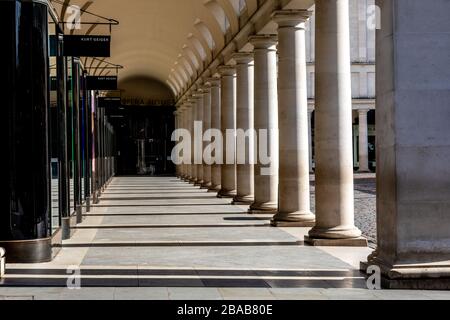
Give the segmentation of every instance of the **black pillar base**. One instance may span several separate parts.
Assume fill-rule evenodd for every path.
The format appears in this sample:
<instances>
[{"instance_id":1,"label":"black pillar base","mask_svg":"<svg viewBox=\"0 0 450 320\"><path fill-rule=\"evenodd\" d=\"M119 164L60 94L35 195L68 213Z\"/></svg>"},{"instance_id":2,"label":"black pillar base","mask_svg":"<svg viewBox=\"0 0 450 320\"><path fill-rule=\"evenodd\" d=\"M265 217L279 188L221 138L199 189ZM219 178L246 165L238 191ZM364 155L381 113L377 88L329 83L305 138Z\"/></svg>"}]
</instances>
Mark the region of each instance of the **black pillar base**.
<instances>
[{"instance_id":1,"label":"black pillar base","mask_svg":"<svg viewBox=\"0 0 450 320\"><path fill-rule=\"evenodd\" d=\"M6 241L0 241L0 247L4 248L6 252L6 263L43 263L52 261L54 257L58 254L62 246L62 230L60 229L51 237L42 239L32 240Z\"/></svg>"},{"instance_id":2,"label":"black pillar base","mask_svg":"<svg viewBox=\"0 0 450 320\"><path fill-rule=\"evenodd\" d=\"M91 197L87 197L86 200L86 211L87 213L91 211Z\"/></svg>"},{"instance_id":3,"label":"black pillar base","mask_svg":"<svg viewBox=\"0 0 450 320\"><path fill-rule=\"evenodd\" d=\"M75 215L72 215L72 216L64 218L62 218L62 224L61 228L62 234L62 240L67 240L71 238L73 236L74 232L74 228L76 225L77 224Z\"/></svg>"}]
</instances>

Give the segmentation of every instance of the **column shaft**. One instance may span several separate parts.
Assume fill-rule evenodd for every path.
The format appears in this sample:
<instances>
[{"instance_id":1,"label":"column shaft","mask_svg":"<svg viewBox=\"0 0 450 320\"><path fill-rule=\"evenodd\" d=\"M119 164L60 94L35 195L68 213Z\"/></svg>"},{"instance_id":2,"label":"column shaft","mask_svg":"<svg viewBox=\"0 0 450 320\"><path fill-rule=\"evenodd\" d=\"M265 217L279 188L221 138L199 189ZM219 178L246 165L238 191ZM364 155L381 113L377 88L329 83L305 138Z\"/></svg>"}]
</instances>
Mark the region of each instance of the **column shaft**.
<instances>
[{"instance_id":1,"label":"column shaft","mask_svg":"<svg viewBox=\"0 0 450 320\"><path fill-rule=\"evenodd\" d=\"M191 184L195 184L197 179L197 167L195 164L195 143L194 124L196 117L196 99L192 98L189 100L191 107L190 106L189 119L189 128L191 136L191 162L189 166L189 171L190 177L189 181Z\"/></svg>"},{"instance_id":2,"label":"column shaft","mask_svg":"<svg viewBox=\"0 0 450 320\"><path fill-rule=\"evenodd\" d=\"M183 130L185 129L185 122L184 124L185 118L185 112L186 114L185 104L182 104L182 105L179 112L180 112L180 129ZM183 160L180 166L180 179L184 180L185 176L185 152L183 151L181 155Z\"/></svg>"},{"instance_id":3,"label":"column shaft","mask_svg":"<svg viewBox=\"0 0 450 320\"><path fill-rule=\"evenodd\" d=\"M255 200L250 209L251 213L268 212L276 212L278 205L278 108L277 85L277 62L276 49L277 39L273 36L262 36L251 37L250 42L254 45L255 83L254 82L255 97L254 101L255 105L254 126L258 136L258 152L257 159L254 170L255 180Z\"/></svg>"},{"instance_id":4,"label":"column shaft","mask_svg":"<svg viewBox=\"0 0 450 320\"><path fill-rule=\"evenodd\" d=\"M359 116L359 172L369 172L369 165L368 144L368 124L367 120L368 110L358 110Z\"/></svg>"},{"instance_id":5,"label":"column shaft","mask_svg":"<svg viewBox=\"0 0 450 320\"><path fill-rule=\"evenodd\" d=\"M352 112L351 79L349 13L349 0L317 0L316 5L316 107L315 113L316 179L316 225L310 232L307 241L314 245L357 245L359 240L363 246L365 239L360 240L361 233L354 225L354 206Z\"/></svg>"},{"instance_id":6,"label":"column shaft","mask_svg":"<svg viewBox=\"0 0 450 320\"><path fill-rule=\"evenodd\" d=\"M254 155L255 151L254 147L254 73L253 54L247 53L237 53L232 56L237 64L236 68L237 72L237 126L237 194L234 199L234 203L249 204L253 203L254 199Z\"/></svg>"},{"instance_id":7,"label":"column shaft","mask_svg":"<svg viewBox=\"0 0 450 320\"><path fill-rule=\"evenodd\" d=\"M180 110L178 107L177 110L174 114L175 120L175 129L176 131L180 129ZM176 165L175 167L175 171L176 177L180 177L181 173L181 169L180 165ZM174 159L178 164L179 159L179 155L176 155L176 159ZM179 139L179 135L177 134L175 138L177 142Z\"/></svg>"},{"instance_id":8,"label":"column shaft","mask_svg":"<svg viewBox=\"0 0 450 320\"><path fill-rule=\"evenodd\" d=\"M313 138L312 133L313 135L312 126L312 116L313 110L308 110L308 130L309 150L309 163L310 173L313 174L314 172L314 167L313 148Z\"/></svg>"},{"instance_id":9,"label":"column shaft","mask_svg":"<svg viewBox=\"0 0 450 320\"><path fill-rule=\"evenodd\" d=\"M203 89L203 130L204 132L208 131L211 127L211 90L209 85L205 85ZM203 181L202 188L208 189L212 186L211 177L211 165L205 163L205 159L203 156ZM203 151L208 144L208 142L203 142Z\"/></svg>"},{"instance_id":10,"label":"column shaft","mask_svg":"<svg viewBox=\"0 0 450 320\"><path fill-rule=\"evenodd\" d=\"M1 59L4 63L1 83L3 103L2 108L3 118L0 130L4 145L2 176L2 201L0 201L0 247L5 247L8 263L31 263L47 262L52 259L52 251L60 245L61 241L56 237L52 239L52 223L51 180L49 154L49 118L50 106L48 100L50 85L47 77L49 70L48 47L48 7L45 3L34 1L0 1L0 34L5 43L0 54ZM0 252L0 260L3 260L3 252Z\"/></svg>"},{"instance_id":11,"label":"column shaft","mask_svg":"<svg viewBox=\"0 0 450 320\"><path fill-rule=\"evenodd\" d=\"M211 128L215 130L221 130L221 87L220 89L221 81L219 78L211 78L207 80L211 87ZM219 192L221 188L221 164L214 162L211 167L211 186L208 190L214 192ZM215 154L212 155L215 156Z\"/></svg>"},{"instance_id":12,"label":"column shaft","mask_svg":"<svg viewBox=\"0 0 450 320\"><path fill-rule=\"evenodd\" d=\"M221 76L221 128L224 144L223 151L224 163L221 167L221 189L218 195L219 197L228 198L236 196L236 163L235 159L236 145L236 138L234 134L236 129L236 71L234 67L222 66L219 70Z\"/></svg>"},{"instance_id":13,"label":"column shaft","mask_svg":"<svg viewBox=\"0 0 450 320\"><path fill-rule=\"evenodd\" d=\"M202 140L203 134L203 107L204 103L203 94L202 90L199 90L195 95L196 104L195 105L195 121L197 122L197 126L194 130L194 139L195 143L194 147L195 151L196 178L195 182L195 186L201 186L203 183L203 144Z\"/></svg>"},{"instance_id":14,"label":"column shaft","mask_svg":"<svg viewBox=\"0 0 450 320\"><path fill-rule=\"evenodd\" d=\"M310 209L309 149L308 126L307 72L306 62L305 23L312 14L306 10L295 10L290 11L276 11L273 18L278 24L278 36L279 42L278 46L279 60L279 128L280 138L279 201L278 212L272 221L274 226L295 226L300 227L313 226L315 218Z\"/></svg>"}]
</instances>

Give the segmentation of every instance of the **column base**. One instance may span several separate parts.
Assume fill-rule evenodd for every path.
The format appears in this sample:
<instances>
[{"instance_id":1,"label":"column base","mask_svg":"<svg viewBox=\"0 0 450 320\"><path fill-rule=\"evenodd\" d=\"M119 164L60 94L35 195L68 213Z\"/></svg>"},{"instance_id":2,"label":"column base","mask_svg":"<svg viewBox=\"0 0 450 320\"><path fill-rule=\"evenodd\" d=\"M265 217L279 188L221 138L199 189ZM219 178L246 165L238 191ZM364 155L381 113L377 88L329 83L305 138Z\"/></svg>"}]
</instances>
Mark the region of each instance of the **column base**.
<instances>
[{"instance_id":1,"label":"column base","mask_svg":"<svg viewBox=\"0 0 450 320\"><path fill-rule=\"evenodd\" d=\"M275 227L315 227L315 215L310 212L304 212L284 213L278 212L271 221L271 225Z\"/></svg>"},{"instance_id":2,"label":"column base","mask_svg":"<svg viewBox=\"0 0 450 320\"><path fill-rule=\"evenodd\" d=\"M358 228L354 227L349 227L341 226L330 228L321 228L316 226L309 231L309 237L316 239L328 239L333 240L361 238L362 232Z\"/></svg>"},{"instance_id":3,"label":"column base","mask_svg":"<svg viewBox=\"0 0 450 320\"><path fill-rule=\"evenodd\" d=\"M210 190L209 189L212 185L212 183L210 182L205 182L201 185L201 189L206 189Z\"/></svg>"},{"instance_id":4,"label":"column base","mask_svg":"<svg viewBox=\"0 0 450 320\"><path fill-rule=\"evenodd\" d=\"M367 273L368 267L374 265L379 267L381 271L381 285L382 289L420 290L450 290L450 261L442 262L437 262L414 264L405 264L387 265L375 257L373 258L369 257L369 262L361 262L360 269L362 272Z\"/></svg>"},{"instance_id":5,"label":"column base","mask_svg":"<svg viewBox=\"0 0 450 320\"><path fill-rule=\"evenodd\" d=\"M82 205L78 205L76 209L76 220L77 224L83 222L83 209Z\"/></svg>"},{"instance_id":6,"label":"column base","mask_svg":"<svg viewBox=\"0 0 450 320\"><path fill-rule=\"evenodd\" d=\"M203 180L198 181L198 179L194 184L195 187L201 187L203 183Z\"/></svg>"},{"instance_id":7,"label":"column base","mask_svg":"<svg viewBox=\"0 0 450 320\"><path fill-rule=\"evenodd\" d=\"M316 238L312 238L309 236L305 236L304 241L306 245L318 247L366 247L368 246L368 242L366 238L362 237L353 238L339 239L332 239Z\"/></svg>"},{"instance_id":8,"label":"column base","mask_svg":"<svg viewBox=\"0 0 450 320\"><path fill-rule=\"evenodd\" d=\"M90 212L91 208L91 197L87 197L86 200L86 211L87 213Z\"/></svg>"},{"instance_id":9,"label":"column base","mask_svg":"<svg viewBox=\"0 0 450 320\"><path fill-rule=\"evenodd\" d=\"M212 185L208 190L208 192L215 193L216 193L220 192L221 188L221 185Z\"/></svg>"},{"instance_id":10,"label":"column base","mask_svg":"<svg viewBox=\"0 0 450 320\"><path fill-rule=\"evenodd\" d=\"M267 202L265 203L253 203L250 207L248 213L251 214L276 214L278 210L278 203Z\"/></svg>"},{"instance_id":11,"label":"column base","mask_svg":"<svg viewBox=\"0 0 450 320\"><path fill-rule=\"evenodd\" d=\"M100 202L99 199L99 195L97 191L96 190L93 194L92 204L96 205L97 204Z\"/></svg>"},{"instance_id":12,"label":"column base","mask_svg":"<svg viewBox=\"0 0 450 320\"><path fill-rule=\"evenodd\" d=\"M219 198L233 198L237 195L236 190L227 190L221 189L223 190L220 190L217 196Z\"/></svg>"},{"instance_id":13,"label":"column base","mask_svg":"<svg viewBox=\"0 0 450 320\"><path fill-rule=\"evenodd\" d=\"M73 215L69 217L65 217L61 219L61 226L62 236L62 240L66 240L70 239L73 235L74 234L74 230L73 227L76 226L76 217L77 216Z\"/></svg>"},{"instance_id":14,"label":"column base","mask_svg":"<svg viewBox=\"0 0 450 320\"><path fill-rule=\"evenodd\" d=\"M61 230L56 231L51 237L41 239L29 240L7 241L0 241L0 247L4 248L7 255L8 263L43 263L52 261L54 257L58 254L62 246L62 234Z\"/></svg>"},{"instance_id":15,"label":"column base","mask_svg":"<svg viewBox=\"0 0 450 320\"><path fill-rule=\"evenodd\" d=\"M252 195L246 196L242 196L239 195L235 196L232 202L233 205L251 205L254 201L254 196Z\"/></svg>"}]
</instances>

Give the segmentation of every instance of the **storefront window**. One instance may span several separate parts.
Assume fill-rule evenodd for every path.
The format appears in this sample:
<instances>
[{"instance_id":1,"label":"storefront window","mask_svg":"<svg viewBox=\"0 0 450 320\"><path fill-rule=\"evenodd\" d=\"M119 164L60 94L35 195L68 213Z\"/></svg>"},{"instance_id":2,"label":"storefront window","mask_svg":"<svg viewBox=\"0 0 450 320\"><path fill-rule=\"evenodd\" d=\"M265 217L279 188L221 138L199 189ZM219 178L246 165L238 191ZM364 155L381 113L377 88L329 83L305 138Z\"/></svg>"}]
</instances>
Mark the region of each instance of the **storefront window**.
<instances>
[{"instance_id":1,"label":"storefront window","mask_svg":"<svg viewBox=\"0 0 450 320\"><path fill-rule=\"evenodd\" d=\"M50 173L51 185L51 206L50 211L51 217L50 221L52 230L52 233L58 230L61 225L60 204L60 190L59 186L61 169L59 155L60 150L59 145L59 108L63 106L58 105L58 59L62 58L60 55L58 58L57 42L58 36L57 25L49 13L48 23L49 47L49 110L48 114L49 132Z\"/></svg>"},{"instance_id":2,"label":"storefront window","mask_svg":"<svg viewBox=\"0 0 450 320\"><path fill-rule=\"evenodd\" d=\"M70 188L70 213L72 214L75 210L75 152L74 119L73 89L73 60L70 56L66 58L67 72L67 99L68 103L67 108L67 114L68 118L67 127L67 138L68 155Z\"/></svg>"}]
</instances>

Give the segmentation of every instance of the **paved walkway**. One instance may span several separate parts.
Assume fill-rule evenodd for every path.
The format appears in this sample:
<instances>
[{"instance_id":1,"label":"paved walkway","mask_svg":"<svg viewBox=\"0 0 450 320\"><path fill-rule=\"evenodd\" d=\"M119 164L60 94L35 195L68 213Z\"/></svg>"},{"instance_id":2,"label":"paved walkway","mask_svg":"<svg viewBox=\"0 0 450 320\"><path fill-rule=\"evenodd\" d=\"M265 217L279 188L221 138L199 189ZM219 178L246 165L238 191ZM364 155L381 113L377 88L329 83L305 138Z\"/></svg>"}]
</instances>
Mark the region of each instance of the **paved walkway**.
<instances>
[{"instance_id":1,"label":"paved walkway","mask_svg":"<svg viewBox=\"0 0 450 320\"><path fill-rule=\"evenodd\" d=\"M435 299L450 298L450 293L444 292L397 291L367 291L364 276L358 270L359 262L365 259L372 250L368 248L316 248L303 246L303 236L308 232L307 228L274 228L269 226L270 215L248 215L244 206L232 206L229 200L219 199L214 195L173 178L142 178L115 178L101 198L101 202L88 213L72 239L64 242L63 249L53 262L44 264L26 265L7 264L7 275L0 285L0 299L222 299ZM66 282L75 283L68 273L68 268L79 269L81 274L81 290L69 290Z\"/></svg>"}]
</instances>

